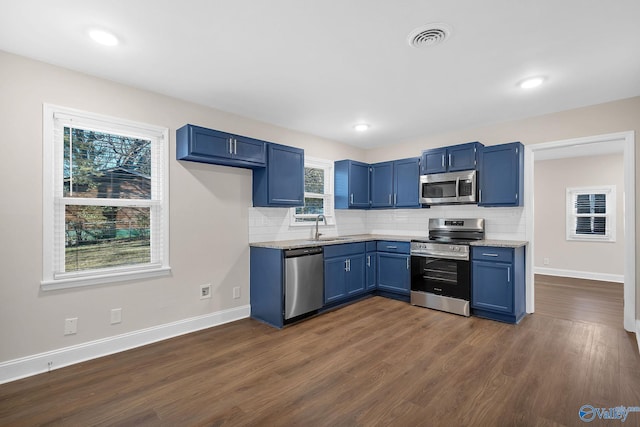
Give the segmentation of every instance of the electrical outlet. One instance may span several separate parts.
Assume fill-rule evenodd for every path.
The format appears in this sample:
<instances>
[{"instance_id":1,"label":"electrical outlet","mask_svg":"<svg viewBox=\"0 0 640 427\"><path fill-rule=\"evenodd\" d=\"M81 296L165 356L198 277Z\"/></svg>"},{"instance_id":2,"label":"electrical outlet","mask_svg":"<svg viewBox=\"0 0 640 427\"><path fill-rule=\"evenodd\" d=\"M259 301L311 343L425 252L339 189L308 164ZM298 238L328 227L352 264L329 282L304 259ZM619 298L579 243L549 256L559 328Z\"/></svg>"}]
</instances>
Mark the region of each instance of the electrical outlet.
<instances>
[{"instance_id":1,"label":"electrical outlet","mask_svg":"<svg viewBox=\"0 0 640 427\"><path fill-rule=\"evenodd\" d=\"M549 265L550 261L549 262L549 258L545 258L547 257L543 258L543 264L545 265Z\"/></svg>"},{"instance_id":2,"label":"electrical outlet","mask_svg":"<svg viewBox=\"0 0 640 427\"><path fill-rule=\"evenodd\" d=\"M69 318L65 319L64 335L72 335L77 333L77 326L78 318L76 317L74 318Z\"/></svg>"},{"instance_id":3,"label":"electrical outlet","mask_svg":"<svg viewBox=\"0 0 640 427\"><path fill-rule=\"evenodd\" d=\"M116 308L111 310L111 313L110 322L112 325L121 323L122 319L122 308Z\"/></svg>"},{"instance_id":4,"label":"electrical outlet","mask_svg":"<svg viewBox=\"0 0 640 427\"><path fill-rule=\"evenodd\" d=\"M240 298L240 287L234 287L233 290L233 298L236 299Z\"/></svg>"},{"instance_id":5,"label":"electrical outlet","mask_svg":"<svg viewBox=\"0 0 640 427\"><path fill-rule=\"evenodd\" d=\"M211 298L211 293L212 287L211 289L211 284L205 284L200 286L200 299L207 299Z\"/></svg>"}]
</instances>

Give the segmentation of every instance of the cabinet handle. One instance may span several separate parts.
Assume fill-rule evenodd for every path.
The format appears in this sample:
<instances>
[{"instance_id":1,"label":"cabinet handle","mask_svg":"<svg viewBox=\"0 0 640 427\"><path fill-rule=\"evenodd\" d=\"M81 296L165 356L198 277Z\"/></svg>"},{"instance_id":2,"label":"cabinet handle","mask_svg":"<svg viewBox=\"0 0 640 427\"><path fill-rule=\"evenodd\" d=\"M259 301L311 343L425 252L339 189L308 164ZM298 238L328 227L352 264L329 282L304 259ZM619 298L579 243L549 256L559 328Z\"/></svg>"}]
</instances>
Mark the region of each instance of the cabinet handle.
<instances>
[{"instance_id":1,"label":"cabinet handle","mask_svg":"<svg viewBox=\"0 0 640 427\"><path fill-rule=\"evenodd\" d=\"M388 199L388 204L391 205L392 201L391 202L392 198L392 196L390 193Z\"/></svg>"},{"instance_id":2,"label":"cabinet handle","mask_svg":"<svg viewBox=\"0 0 640 427\"><path fill-rule=\"evenodd\" d=\"M408 270L410 269L410 259L409 256L406 260L407 271Z\"/></svg>"},{"instance_id":3,"label":"cabinet handle","mask_svg":"<svg viewBox=\"0 0 640 427\"><path fill-rule=\"evenodd\" d=\"M234 154L237 154L237 139L234 138Z\"/></svg>"},{"instance_id":4,"label":"cabinet handle","mask_svg":"<svg viewBox=\"0 0 640 427\"><path fill-rule=\"evenodd\" d=\"M348 269L348 259L345 259L345 270L346 272L350 271Z\"/></svg>"},{"instance_id":5,"label":"cabinet handle","mask_svg":"<svg viewBox=\"0 0 640 427\"><path fill-rule=\"evenodd\" d=\"M371 257L369 254L367 257L367 267L371 267Z\"/></svg>"},{"instance_id":6,"label":"cabinet handle","mask_svg":"<svg viewBox=\"0 0 640 427\"><path fill-rule=\"evenodd\" d=\"M397 246L386 246L387 249L397 249Z\"/></svg>"},{"instance_id":7,"label":"cabinet handle","mask_svg":"<svg viewBox=\"0 0 640 427\"><path fill-rule=\"evenodd\" d=\"M441 164L444 169L445 165L445 156L443 153L442 158L442 164Z\"/></svg>"},{"instance_id":8,"label":"cabinet handle","mask_svg":"<svg viewBox=\"0 0 640 427\"><path fill-rule=\"evenodd\" d=\"M229 138L229 154L233 154L233 139L231 138Z\"/></svg>"},{"instance_id":9,"label":"cabinet handle","mask_svg":"<svg viewBox=\"0 0 640 427\"><path fill-rule=\"evenodd\" d=\"M479 190L479 201L481 204L482 200L482 190Z\"/></svg>"},{"instance_id":10,"label":"cabinet handle","mask_svg":"<svg viewBox=\"0 0 640 427\"><path fill-rule=\"evenodd\" d=\"M507 267L507 283L510 283L510 267Z\"/></svg>"},{"instance_id":11,"label":"cabinet handle","mask_svg":"<svg viewBox=\"0 0 640 427\"><path fill-rule=\"evenodd\" d=\"M483 256L485 256L498 257L498 254L494 253L482 253Z\"/></svg>"},{"instance_id":12,"label":"cabinet handle","mask_svg":"<svg viewBox=\"0 0 640 427\"><path fill-rule=\"evenodd\" d=\"M448 159L448 164L450 168L452 165L452 156L453 155L449 154Z\"/></svg>"},{"instance_id":13,"label":"cabinet handle","mask_svg":"<svg viewBox=\"0 0 640 427\"><path fill-rule=\"evenodd\" d=\"M349 258L347 261L348 266L348 270L346 270L350 272L351 270L351 261Z\"/></svg>"},{"instance_id":14,"label":"cabinet handle","mask_svg":"<svg viewBox=\"0 0 640 427\"><path fill-rule=\"evenodd\" d=\"M350 196L350 203L353 204L354 202L354 197L353 192Z\"/></svg>"},{"instance_id":15,"label":"cabinet handle","mask_svg":"<svg viewBox=\"0 0 640 427\"><path fill-rule=\"evenodd\" d=\"M396 205L397 203L397 193L394 193L394 203L392 204Z\"/></svg>"}]
</instances>

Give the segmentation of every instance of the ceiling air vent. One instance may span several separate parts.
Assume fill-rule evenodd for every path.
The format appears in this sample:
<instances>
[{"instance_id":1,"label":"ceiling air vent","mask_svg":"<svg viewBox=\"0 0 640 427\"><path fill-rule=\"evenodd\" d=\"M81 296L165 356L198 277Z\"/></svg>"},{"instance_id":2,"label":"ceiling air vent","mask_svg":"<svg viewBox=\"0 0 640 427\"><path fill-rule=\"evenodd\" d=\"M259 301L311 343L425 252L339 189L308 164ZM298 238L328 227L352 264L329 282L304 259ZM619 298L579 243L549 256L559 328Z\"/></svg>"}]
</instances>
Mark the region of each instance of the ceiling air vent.
<instances>
[{"instance_id":1,"label":"ceiling air vent","mask_svg":"<svg viewBox=\"0 0 640 427\"><path fill-rule=\"evenodd\" d=\"M422 48L436 45L442 43L450 36L451 32L450 27L444 24L429 24L415 29L411 32L407 38L408 43L413 47L418 48Z\"/></svg>"}]
</instances>

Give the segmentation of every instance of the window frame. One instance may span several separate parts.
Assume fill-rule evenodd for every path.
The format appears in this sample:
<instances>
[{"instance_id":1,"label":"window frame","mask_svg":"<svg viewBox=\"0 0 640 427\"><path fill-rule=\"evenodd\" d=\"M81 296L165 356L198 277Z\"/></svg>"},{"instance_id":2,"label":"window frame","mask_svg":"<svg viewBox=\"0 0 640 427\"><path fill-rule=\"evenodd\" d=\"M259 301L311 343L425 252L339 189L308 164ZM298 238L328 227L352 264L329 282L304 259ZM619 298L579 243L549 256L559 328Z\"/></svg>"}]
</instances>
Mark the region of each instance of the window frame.
<instances>
[{"instance_id":1,"label":"window frame","mask_svg":"<svg viewBox=\"0 0 640 427\"><path fill-rule=\"evenodd\" d=\"M169 275L171 270L169 264L169 184L168 180L169 166L169 132L167 128L45 103L43 107L43 275L41 283L42 290L63 289ZM79 127L90 128L104 132L144 138L152 141L152 162L155 166L151 176L153 189L151 199L136 200L136 204L118 199L86 199L82 205L101 205L151 207L151 248L152 259L150 263L68 272L64 272L64 254L65 250L64 225L64 211L67 204L62 190L64 146L64 138L56 135L65 124L58 125L58 121L63 122L75 121Z\"/></svg>"},{"instance_id":2,"label":"window frame","mask_svg":"<svg viewBox=\"0 0 640 427\"><path fill-rule=\"evenodd\" d=\"M584 187L571 187L566 189L566 241L573 241L610 242L616 242L616 219L617 215L616 208L616 185L600 185L602 186ZM606 198L606 212L603 214L578 214L576 204L577 197L580 195L594 195L596 194L605 194ZM579 234L576 231L577 217L606 217L605 235Z\"/></svg>"},{"instance_id":3,"label":"window frame","mask_svg":"<svg viewBox=\"0 0 640 427\"><path fill-rule=\"evenodd\" d=\"M304 199L309 198L319 198L323 199L323 206L326 225L335 225L335 215L333 191L334 187L333 183L334 177L334 162L330 160L305 156L304 163L304 168L324 169L324 184L325 194L304 192ZM315 223L310 221L297 221L301 218L314 218L318 215L302 214L300 215L296 214L296 208L290 208L290 226L315 226Z\"/></svg>"}]
</instances>

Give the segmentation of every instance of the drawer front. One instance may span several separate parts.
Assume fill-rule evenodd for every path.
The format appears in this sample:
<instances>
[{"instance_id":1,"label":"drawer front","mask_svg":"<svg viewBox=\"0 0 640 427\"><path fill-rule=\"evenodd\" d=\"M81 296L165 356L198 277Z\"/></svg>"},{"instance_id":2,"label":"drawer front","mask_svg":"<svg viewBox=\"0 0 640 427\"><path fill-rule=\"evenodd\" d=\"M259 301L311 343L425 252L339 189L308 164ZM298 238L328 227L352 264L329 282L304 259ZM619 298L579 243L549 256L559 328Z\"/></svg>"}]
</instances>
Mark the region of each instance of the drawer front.
<instances>
[{"instance_id":1,"label":"drawer front","mask_svg":"<svg viewBox=\"0 0 640 427\"><path fill-rule=\"evenodd\" d=\"M475 260L491 261L502 262L507 262L511 263L513 261L513 257L514 249L512 248L491 247L487 246L473 246L472 249L472 259Z\"/></svg>"},{"instance_id":2,"label":"drawer front","mask_svg":"<svg viewBox=\"0 0 640 427\"><path fill-rule=\"evenodd\" d=\"M366 243L366 251L368 252L373 251L377 251L377 242L375 241L369 241L364 243Z\"/></svg>"},{"instance_id":3,"label":"drawer front","mask_svg":"<svg viewBox=\"0 0 640 427\"><path fill-rule=\"evenodd\" d=\"M382 252L394 253L409 254L410 252L410 242L388 241L377 241L377 251Z\"/></svg>"},{"instance_id":4,"label":"drawer front","mask_svg":"<svg viewBox=\"0 0 640 427\"><path fill-rule=\"evenodd\" d=\"M359 242L357 243L353 243L330 245L324 245L324 259L345 256L356 254L365 254L365 242Z\"/></svg>"}]
</instances>

